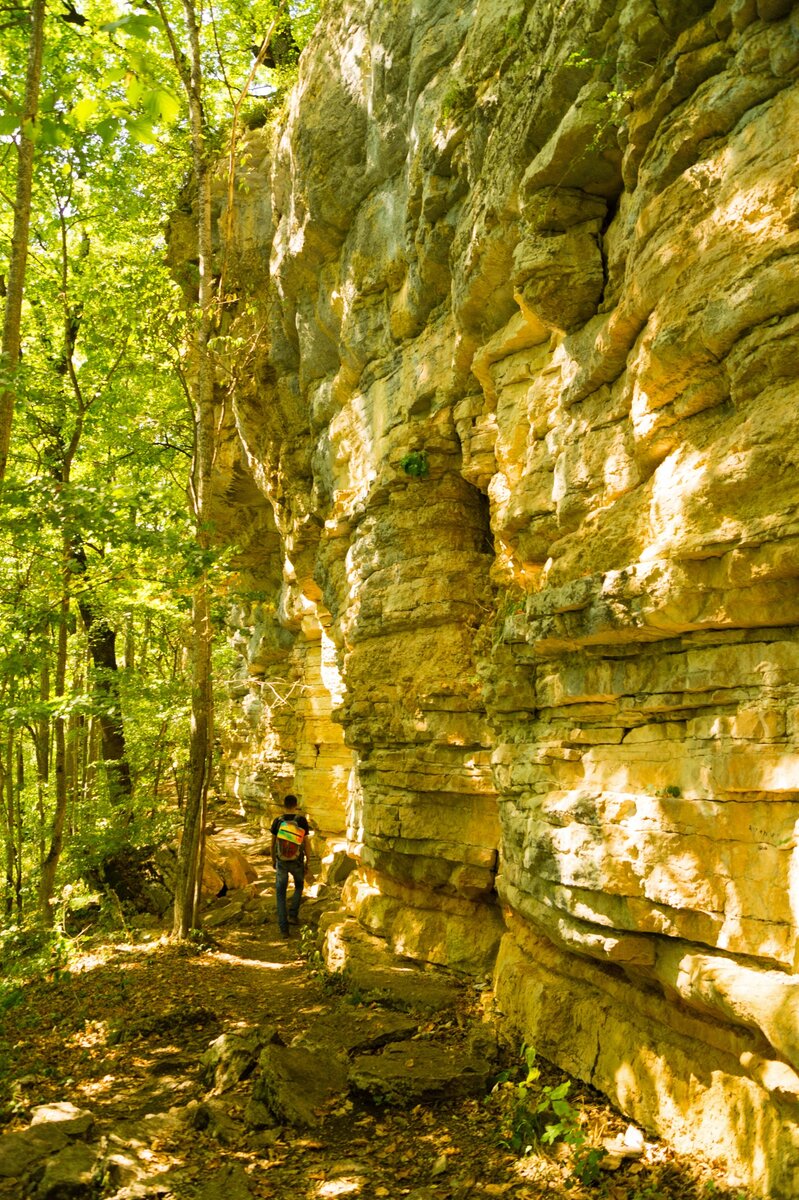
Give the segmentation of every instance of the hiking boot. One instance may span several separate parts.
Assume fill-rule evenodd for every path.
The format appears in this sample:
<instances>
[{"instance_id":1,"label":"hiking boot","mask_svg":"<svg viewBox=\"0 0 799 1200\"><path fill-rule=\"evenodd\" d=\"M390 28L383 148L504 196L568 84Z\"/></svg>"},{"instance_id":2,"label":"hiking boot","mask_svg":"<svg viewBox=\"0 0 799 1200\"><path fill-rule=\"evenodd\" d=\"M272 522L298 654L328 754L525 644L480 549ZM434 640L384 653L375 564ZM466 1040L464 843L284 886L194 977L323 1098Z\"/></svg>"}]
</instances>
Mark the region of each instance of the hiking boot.
<instances>
[{"instance_id":1,"label":"hiking boot","mask_svg":"<svg viewBox=\"0 0 799 1200\"><path fill-rule=\"evenodd\" d=\"M290 932L288 928L279 930L282 938L287 939L290 937Z\"/></svg>"}]
</instances>

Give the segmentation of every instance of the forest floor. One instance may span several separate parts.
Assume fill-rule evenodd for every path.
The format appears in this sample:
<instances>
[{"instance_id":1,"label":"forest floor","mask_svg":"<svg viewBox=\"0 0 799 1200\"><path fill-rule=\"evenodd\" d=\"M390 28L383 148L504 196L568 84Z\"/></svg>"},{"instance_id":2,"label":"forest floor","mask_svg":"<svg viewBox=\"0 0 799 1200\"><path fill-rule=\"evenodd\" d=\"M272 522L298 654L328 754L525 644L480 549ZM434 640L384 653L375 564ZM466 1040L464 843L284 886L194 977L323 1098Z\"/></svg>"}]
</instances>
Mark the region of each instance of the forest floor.
<instances>
[{"instance_id":1,"label":"forest floor","mask_svg":"<svg viewBox=\"0 0 799 1200\"><path fill-rule=\"evenodd\" d=\"M0 1033L0 1062L7 1121L3 1133L26 1129L35 1106L67 1101L94 1114L93 1140L118 1151L115 1167L85 1190L63 1194L91 1197L160 1197L164 1200L320 1200L333 1197L406 1200L478 1200L481 1196L521 1200L748 1200L745 1191L725 1188L720 1169L679 1158L661 1144L647 1140L641 1153L586 1185L574 1176L572 1157L566 1146L542 1147L523 1157L498 1144L498 1132L509 1115L496 1096L391 1108L350 1099L329 1107L311 1131L288 1127L252 1128L243 1120L253 1081L245 1078L207 1107L210 1092L200 1079L199 1058L219 1033L265 1022L277 1028L287 1045L323 1014L333 1012L344 1025L354 1020L353 997L334 992L322 971L311 969L308 933L283 940L273 917L262 926L224 925L207 946L175 945L160 931L86 935L70 969L27 984L23 1002L7 1012ZM420 1036L458 1046L465 1030L484 1017L487 995L463 987L455 1008L420 1018ZM624 1133L629 1125L596 1093L573 1081L567 1099L591 1145ZM38 1197L41 1184L33 1177L0 1179L0 1198ZM542 1084L554 1086L566 1077L543 1064ZM258 887L271 898L270 873L266 869ZM126 1176L125 1164L132 1156L136 1161Z\"/></svg>"}]
</instances>

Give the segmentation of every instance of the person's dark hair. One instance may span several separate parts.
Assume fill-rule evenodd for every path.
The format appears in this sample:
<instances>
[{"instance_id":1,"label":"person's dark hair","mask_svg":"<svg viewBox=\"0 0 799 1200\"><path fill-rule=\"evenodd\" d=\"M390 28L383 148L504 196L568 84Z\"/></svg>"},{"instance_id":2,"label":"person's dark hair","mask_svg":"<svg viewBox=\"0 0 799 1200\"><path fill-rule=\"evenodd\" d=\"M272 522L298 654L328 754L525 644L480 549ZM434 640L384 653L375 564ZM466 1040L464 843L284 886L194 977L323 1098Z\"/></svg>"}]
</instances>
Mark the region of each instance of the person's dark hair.
<instances>
[{"instance_id":1,"label":"person's dark hair","mask_svg":"<svg viewBox=\"0 0 799 1200\"><path fill-rule=\"evenodd\" d=\"M298 803L298 799L296 795L290 794L285 796L283 803L285 808L292 808L297 807Z\"/></svg>"}]
</instances>

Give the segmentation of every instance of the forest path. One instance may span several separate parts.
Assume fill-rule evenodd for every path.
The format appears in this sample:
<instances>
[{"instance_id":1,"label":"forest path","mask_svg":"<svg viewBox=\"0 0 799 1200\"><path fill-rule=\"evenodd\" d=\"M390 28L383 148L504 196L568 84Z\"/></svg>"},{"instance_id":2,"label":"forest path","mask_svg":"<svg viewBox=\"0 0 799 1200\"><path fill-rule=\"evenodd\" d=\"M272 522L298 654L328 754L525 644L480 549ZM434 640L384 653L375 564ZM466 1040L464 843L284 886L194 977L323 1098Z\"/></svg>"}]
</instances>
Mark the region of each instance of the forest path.
<instances>
[{"instance_id":1,"label":"forest path","mask_svg":"<svg viewBox=\"0 0 799 1200\"><path fill-rule=\"evenodd\" d=\"M343 1031L384 1007L333 990L323 972L308 967L312 935L283 940L275 922L273 891L263 838L235 818L216 836L256 860L262 907L214 930L211 945L174 945L161 931L91 936L71 968L27 985L23 1003L7 1012L0 1033L0 1064L14 1112L4 1131L26 1138L36 1106L68 1102L93 1114L94 1126L82 1139L96 1157L94 1182L69 1190L43 1158L33 1162L26 1174L8 1175L2 1145L12 1148L7 1136L0 1140L0 1198L58 1200L64 1196L100 1200L314 1200L349 1196L356 1200L467 1200L503 1196L518 1200L701 1200L745 1197L743 1192L725 1190L711 1171L679 1160L663 1147L649 1143L643 1160L626 1162L588 1187L576 1180L566 1154L537 1153L521 1159L496 1144L502 1114L496 1102L479 1098L389 1107L342 1095L328 1104L311 1130L252 1119L253 1075L215 1095L201 1077L200 1058L214 1038L261 1025L275 1028L284 1044L299 1039L325 1014ZM416 1014L419 1040L458 1050L468 1030L482 1019L477 993L464 987L455 1006L438 1013ZM627 1124L593 1093L575 1083L568 1098L591 1135L620 1134ZM555 1084L563 1077L545 1067L542 1083ZM320 1053L317 1073L324 1078L331 1064Z\"/></svg>"}]
</instances>

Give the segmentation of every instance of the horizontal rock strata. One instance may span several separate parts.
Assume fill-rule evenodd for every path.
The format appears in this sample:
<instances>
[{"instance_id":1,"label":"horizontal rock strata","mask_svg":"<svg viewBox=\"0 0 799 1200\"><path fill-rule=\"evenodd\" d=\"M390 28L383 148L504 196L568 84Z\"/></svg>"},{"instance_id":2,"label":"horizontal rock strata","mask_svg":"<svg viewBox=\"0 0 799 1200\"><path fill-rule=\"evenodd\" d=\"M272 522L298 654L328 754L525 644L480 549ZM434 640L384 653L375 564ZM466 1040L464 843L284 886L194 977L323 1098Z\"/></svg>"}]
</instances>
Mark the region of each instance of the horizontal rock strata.
<instances>
[{"instance_id":1,"label":"horizontal rock strata","mask_svg":"<svg viewBox=\"0 0 799 1200\"><path fill-rule=\"evenodd\" d=\"M282 118L241 143L232 240L219 246L238 289L227 320L242 345L219 480L220 524L250 529L241 568L254 587L230 617L241 660L230 770L240 797L265 803L296 786L324 837L344 837L360 865L344 889L350 913L405 955L478 973L494 969L498 997L520 1036L607 1092L642 1123L686 1148L724 1155L731 1176L778 1198L799 1191L796 821L799 817L799 536L797 455L799 10L783 0L586 0L471 0L461 5L331 0ZM229 194L220 173L218 212Z\"/></svg>"}]
</instances>

